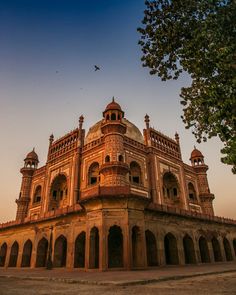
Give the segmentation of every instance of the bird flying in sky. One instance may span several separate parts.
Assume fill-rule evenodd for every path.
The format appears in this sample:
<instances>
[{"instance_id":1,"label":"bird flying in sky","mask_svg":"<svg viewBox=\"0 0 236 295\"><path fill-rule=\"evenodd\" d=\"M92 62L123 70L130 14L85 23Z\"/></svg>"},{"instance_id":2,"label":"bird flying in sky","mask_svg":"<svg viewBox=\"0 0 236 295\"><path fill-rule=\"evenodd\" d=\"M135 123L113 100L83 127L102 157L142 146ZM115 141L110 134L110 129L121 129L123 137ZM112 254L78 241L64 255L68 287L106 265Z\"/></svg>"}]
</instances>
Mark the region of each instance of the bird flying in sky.
<instances>
[{"instance_id":1,"label":"bird flying in sky","mask_svg":"<svg viewBox=\"0 0 236 295\"><path fill-rule=\"evenodd\" d=\"M96 65L94 65L95 71L100 70L100 67Z\"/></svg>"}]
</instances>

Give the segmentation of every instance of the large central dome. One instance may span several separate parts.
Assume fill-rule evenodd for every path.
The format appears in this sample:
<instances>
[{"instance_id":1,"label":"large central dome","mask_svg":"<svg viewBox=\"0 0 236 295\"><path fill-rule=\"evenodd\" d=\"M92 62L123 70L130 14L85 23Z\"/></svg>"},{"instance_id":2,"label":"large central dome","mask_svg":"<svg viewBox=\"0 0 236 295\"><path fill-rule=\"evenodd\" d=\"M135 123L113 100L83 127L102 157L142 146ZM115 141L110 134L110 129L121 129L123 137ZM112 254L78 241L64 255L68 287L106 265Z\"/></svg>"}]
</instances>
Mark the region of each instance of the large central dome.
<instances>
[{"instance_id":1,"label":"large central dome","mask_svg":"<svg viewBox=\"0 0 236 295\"><path fill-rule=\"evenodd\" d=\"M127 126L127 130L125 134L128 137L143 144L144 142L143 136L142 135L139 129L132 123L125 118L122 118L122 123L123 123ZM86 136L85 140L85 144L87 144L102 137L103 135L101 131L101 127L103 120L101 120L98 122L90 128Z\"/></svg>"}]
</instances>

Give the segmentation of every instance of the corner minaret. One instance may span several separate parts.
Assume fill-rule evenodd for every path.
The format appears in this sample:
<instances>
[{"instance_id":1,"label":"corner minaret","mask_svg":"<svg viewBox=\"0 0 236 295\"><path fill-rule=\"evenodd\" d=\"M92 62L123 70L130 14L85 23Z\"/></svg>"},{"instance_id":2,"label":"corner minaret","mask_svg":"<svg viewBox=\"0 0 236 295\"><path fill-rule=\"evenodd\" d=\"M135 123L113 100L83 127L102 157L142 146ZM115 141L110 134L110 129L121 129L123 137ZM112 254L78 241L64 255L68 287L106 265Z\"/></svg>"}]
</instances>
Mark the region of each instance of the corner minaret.
<instances>
[{"instance_id":1,"label":"corner minaret","mask_svg":"<svg viewBox=\"0 0 236 295\"><path fill-rule=\"evenodd\" d=\"M16 201L17 205L17 208L16 221L23 222L25 217L27 216L29 203L30 203L30 194L32 179L34 172L37 168L39 162L38 157L34 149L26 156L26 157L24 161L24 166L20 171L22 174L22 182L19 197Z\"/></svg>"},{"instance_id":2,"label":"corner minaret","mask_svg":"<svg viewBox=\"0 0 236 295\"><path fill-rule=\"evenodd\" d=\"M104 134L105 148L104 158L104 162L99 172L104 176L101 180L101 186L123 186L128 185L128 181L127 174L129 170L129 166L125 163L124 146L124 135L126 132L126 125L122 121L123 116L124 118L124 113L121 108L119 104L113 98L112 102L108 104L103 114L104 119L101 128L102 133Z\"/></svg>"},{"instance_id":3,"label":"corner minaret","mask_svg":"<svg viewBox=\"0 0 236 295\"><path fill-rule=\"evenodd\" d=\"M214 196L210 191L208 183L207 174L208 167L204 162L204 157L200 151L194 147L194 149L191 154L190 160L193 167L197 175L199 193L200 201L201 199L203 213L213 216L214 214L213 204L212 203L214 199Z\"/></svg>"}]
</instances>

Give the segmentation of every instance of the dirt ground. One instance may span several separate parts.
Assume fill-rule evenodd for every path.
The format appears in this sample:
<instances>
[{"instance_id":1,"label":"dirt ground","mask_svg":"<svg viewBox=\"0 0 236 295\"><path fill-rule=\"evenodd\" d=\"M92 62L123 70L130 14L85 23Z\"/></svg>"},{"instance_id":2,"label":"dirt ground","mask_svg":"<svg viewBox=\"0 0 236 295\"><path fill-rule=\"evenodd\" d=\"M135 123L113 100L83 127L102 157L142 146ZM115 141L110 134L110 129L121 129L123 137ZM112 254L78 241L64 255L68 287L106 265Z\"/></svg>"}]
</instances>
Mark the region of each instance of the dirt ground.
<instances>
[{"instance_id":1,"label":"dirt ground","mask_svg":"<svg viewBox=\"0 0 236 295\"><path fill-rule=\"evenodd\" d=\"M73 295L80 295L97 294L95 295L111 294L124 295L122 294L136 295L140 294L163 295L215 295L221 294L236 295L236 272L232 273L228 273L215 275L210 275L192 278L147 284L147 285L120 286L110 285L109 286L93 285L74 283L67 283L55 281L33 280L10 278L0 278L0 295L47 295L51 294L54 295L62 295L66 294Z\"/></svg>"}]
</instances>

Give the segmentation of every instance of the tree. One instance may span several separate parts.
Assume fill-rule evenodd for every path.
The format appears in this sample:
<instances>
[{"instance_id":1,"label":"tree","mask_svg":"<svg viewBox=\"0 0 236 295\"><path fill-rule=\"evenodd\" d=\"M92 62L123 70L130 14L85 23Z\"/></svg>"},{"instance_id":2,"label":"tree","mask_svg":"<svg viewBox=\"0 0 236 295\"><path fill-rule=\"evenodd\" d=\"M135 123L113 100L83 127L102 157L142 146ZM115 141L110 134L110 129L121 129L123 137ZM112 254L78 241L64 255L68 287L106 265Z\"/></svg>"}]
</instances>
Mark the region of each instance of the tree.
<instances>
[{"instance_id":1,"label":"tree","mask_svg":"<svg viewBox=\"0 0 236 295\"><path fill-rule=\"evenodd\" d=\"M182 118L186 128L191 128L198 142L204 141L217 135L224 144L222 162L233 166L232 171L236 174L236 0L153 0L145 2L146 8L144 12L143 27L138 29L141 34L139 43L143 51L142 61L144 66L150 68L150 74L156 74L164 81L172 79L178 79L179 75L184 71L188 73L192 80L191 86L182 88L180 95L183 108L183 114Z\"/></svg>"}]
</instances>

